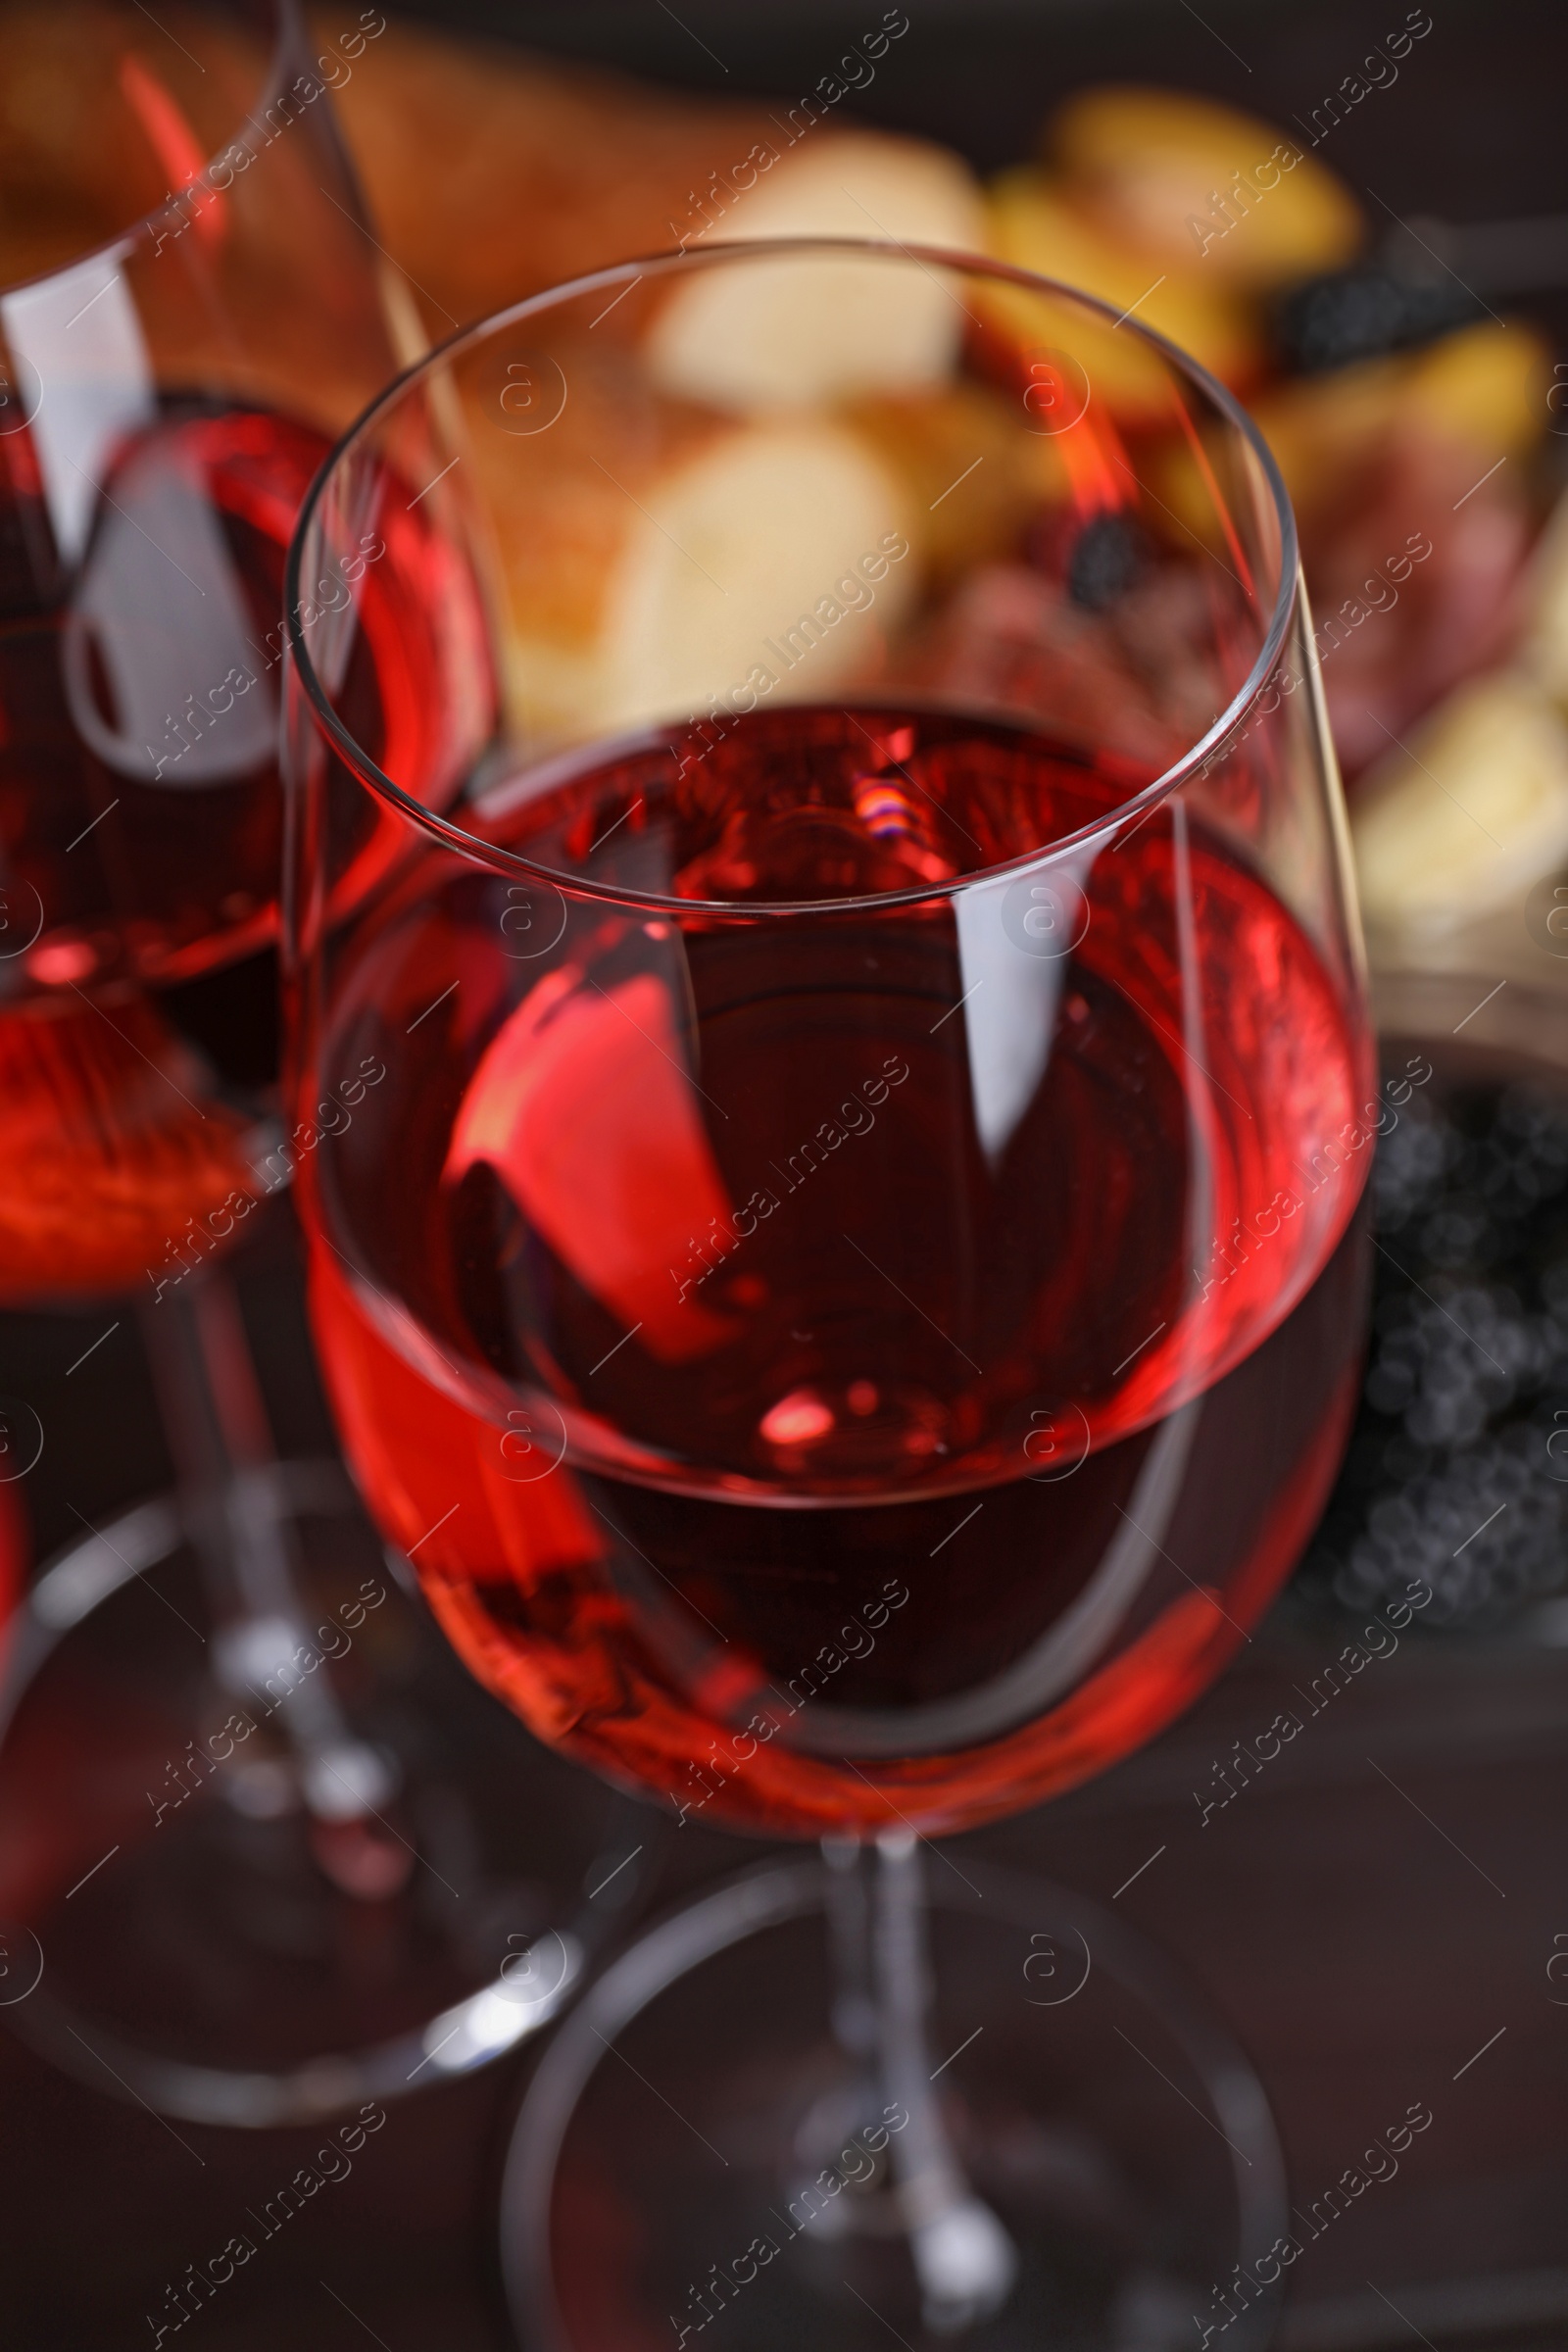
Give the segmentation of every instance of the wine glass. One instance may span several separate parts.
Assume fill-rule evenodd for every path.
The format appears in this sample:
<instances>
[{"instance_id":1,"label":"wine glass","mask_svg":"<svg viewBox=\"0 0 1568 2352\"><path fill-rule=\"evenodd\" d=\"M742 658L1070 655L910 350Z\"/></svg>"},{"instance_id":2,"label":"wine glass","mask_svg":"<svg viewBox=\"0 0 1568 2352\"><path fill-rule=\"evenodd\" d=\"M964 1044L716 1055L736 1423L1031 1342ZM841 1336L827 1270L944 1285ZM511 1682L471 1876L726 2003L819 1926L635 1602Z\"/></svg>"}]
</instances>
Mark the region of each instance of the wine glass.
<instances>
[{"instance_id":1,"label":"wine glass","mask_svg":"<svg viewBox=\"0 0 1568 2352\"><path fill-rule=\"evenodd\" d=\"M1329 1490L1358 1385L1373 1068L1342 812L1287 499L1264 446L1235 402L1168 343L1059 285L937 250L801 240L690 252L603 271L458 334L373 405L316 481L289 557L287 972L295 1099L312 1103L368 1055L388 1072L351 1133L300 1170L315 1338L352 1466L463 1658L539 1736L673 1817L823 1843L823 1862L774 1866L679 1915L626 1954L551 2045L523 2112L506 2202L510 2278L527 2340L551 2347L687 2340L744 2293L753 2341L1036 2340L1048 2322L1084 2342L1175 2341L1217 2279L1284 2228L1262 2094L1221 2029L1125 1933L1070 1897L997 1888L938 1934L933 2010L921 1887L928 1842L1062 1791L1151 1738L1214 1678L1286 1577ZM380 596L426 727L417 759L355 611L307 615L298 599L369 527L388 538ZM344 900L353 843L387 822L403 832L374 888ZM425 517L417 560L393 551L385 517Z\"/></svg>"},{"instance_id":2,"label":"wine glass","mask_svg":"<svg viewBox=\"0 0 1568 2352\"><path fill-rule=\"evenodd\" d=\"M315 41L289 0L148 11L126 0L0 9L0 1301L101 1312L74 1377L137 1301L182 1489L177 1509L151 1503L80 1538L39 1580L17 1633L0 1697L0 1796L7 1822L0 1911L48 1960L42 1980L7 2020L99 2088L204 2121L275 2124L415 2087L509 2047L565 1993L580 1946L558 1938L535 1966L522 1946L571 1913L583 1865L602 1851L607 1804L571 1803L571 1776L539 1759L534 1803L495 1803L494 1733L449 1672L333 1464L278 1464L225 1257L287 1190L297 1157L355 1117L377 1073L348 1072L313 1126L276 1127L274 955L282 815L276 758L283 553L306 486L338 433L413 348L410 306L369 232L330 117L330 90L372 64L383 17L345 8L341 33ZM382 542L368 532L312 597L374 615ZM26 1404L3 1407L6 1476L30 1467L44 1435Z\"/></svg>"}]
</instances>

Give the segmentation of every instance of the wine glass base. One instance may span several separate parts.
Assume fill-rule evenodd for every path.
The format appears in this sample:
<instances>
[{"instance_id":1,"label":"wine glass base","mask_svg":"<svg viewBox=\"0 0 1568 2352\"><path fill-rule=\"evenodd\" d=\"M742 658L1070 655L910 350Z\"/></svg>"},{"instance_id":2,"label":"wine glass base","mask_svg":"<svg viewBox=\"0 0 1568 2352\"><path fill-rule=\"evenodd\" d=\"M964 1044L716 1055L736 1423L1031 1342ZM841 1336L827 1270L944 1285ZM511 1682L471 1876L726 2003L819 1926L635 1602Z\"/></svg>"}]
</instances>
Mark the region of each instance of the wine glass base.
<instances>
[{"instance_id":1,"label":"wine glass base","mask_svg":"<svg viewBox=\"0 0 1568 2352\"><path fill-rule=\"evenodd\" d=\"M978 2352L1165 2352L1224 2328L1227 2352L1266 2341L1278 2293L1251 2275L1287 2228L1282 2160L1261 2084L1221 2022L1163 1955L1103 1911L1055 1887L963 1859L961 1879L939 1863L927 1871L933 1973L933 2087L969 2187L1010 2238L1017 2266L1002 2305L964 2329L943 2332L926 2316L886 2149L901 2124L857 2072L831 2029L824 1868L812 1858L768 1864L669 1917L627 1948L587 1992L547 2048L521 2110L507 2163L502 2211L504 2261L513 2315L525 2352L629 2352L657 2341L688 2348L712 2324L735 2352L877 2352L894 2340L916 2352L960 2342ZM1249 2276L1240 2293L1219 2301L1238 2264Z\"/></svg>"},{"instance_id":2,"label":"wine glass base","mask_svg":"<svg viewBox=\"0 0 1568 2352\"><path fill-rule=\"evenodd\" d=\"M642 1883L655 1818L542 1749L461 1671L414 1592L408 1567L383 1549L336 1463L277 1464L252 1484L251 1502L289 1521L309 1640L290 1674L242 1682L210 1612L175 1503L164 1498L135 1508L54 1560L11 1624L0 1712L0 2024L90 2086L199 2124L262 2128L308 2122L400 2096L499 2059L560 2010ZM375 1790L363 1805L305 1803L297 1749L287 1735L294 1689L303 1675L326 1677L348 1737L339 1761L368 1760Z\"/></svg>"}]
</instances>

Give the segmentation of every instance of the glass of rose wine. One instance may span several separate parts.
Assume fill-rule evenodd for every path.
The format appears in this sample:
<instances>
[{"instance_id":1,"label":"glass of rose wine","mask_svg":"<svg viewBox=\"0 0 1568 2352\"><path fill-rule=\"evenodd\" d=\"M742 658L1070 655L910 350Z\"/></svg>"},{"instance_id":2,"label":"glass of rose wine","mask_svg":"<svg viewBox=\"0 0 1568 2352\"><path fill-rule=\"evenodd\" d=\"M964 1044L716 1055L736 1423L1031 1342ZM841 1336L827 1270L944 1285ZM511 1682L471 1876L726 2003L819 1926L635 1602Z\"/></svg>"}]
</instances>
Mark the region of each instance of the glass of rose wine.
<instances>
[{"instance_id":1,"label":"glass of rose wine","mask_svg":"<svg viewBox=\"0 0 1568 2352\"><path fill-rule=\"evenodd\" d=\"M289 558L287 988L298 1103L370 1057L388 1072L351 1130L299 1171L317 1345L352 1468L463 1658L544 1740L688 1822L822 1844L679 1915L616 1964L551 2047L524 2111L508 2186L509 2276L526 2339L552 2348L682 2342L746 2297L738 2341L870 2344L881 2338L1164 2343L1272 2217L1273 2147L1245 2063L1118 1925L1003 1886L930 1943L921 1845L1066 1790L1155 1735L1216 1676L1290 1572L1335 1474L1360 1368L1371 1052L1342 816L1287 499L1261 440L1233 401L1170 345L1061 286L932 250L805 241L695 251L601 272L459 334L380 397L317 478ZM301 596L370 530L383 540L377 643L356 607L305 616ZM400 835L369 887L346 888L364 840Z\"/></svg>"},{"instance_id":2,"label":"glass of rose wine","mask_svg":"<svg viewBox=\"0 0 1568 2352\"><path fill-rule=\"evenodd\" d=\"M431 1642L334 1465L278 1464L224 1258L287 1188L296 1161L352 1122L384 1074L367 1062L285 1135L276 1126L275 954L282 808L277 761L283 556L303 495L331 442L417 343L409 299L384 273L331 119L331 89L373 65L384 17L367 8L318 42L288 0L146 10L128 0L0 6L0 1304L102 1311L101 1346L136 1299L183 1492L81 1538L40 1580L12 1642L0 1704L0 1918L45 1956L44 1978L7 2021L95 2084L199 2120L258 2124L302 2120L478 2062L535 2024L576 1966L564 1944L533 1964L521 1947L550 1923L543 1833L531 1885L509 1825L484 1824L459 1729L472 1701ZM373 632L384 544L368 528L306 607L360 605ZM539 1759L566 1887L600 1849L601 1825L561 1795L574 1776ZM26 1404L1 1410L4 1477L31 1468L44 1434ZM368 837L352 891L380 854Z\"/></svg>"}]
</instances>

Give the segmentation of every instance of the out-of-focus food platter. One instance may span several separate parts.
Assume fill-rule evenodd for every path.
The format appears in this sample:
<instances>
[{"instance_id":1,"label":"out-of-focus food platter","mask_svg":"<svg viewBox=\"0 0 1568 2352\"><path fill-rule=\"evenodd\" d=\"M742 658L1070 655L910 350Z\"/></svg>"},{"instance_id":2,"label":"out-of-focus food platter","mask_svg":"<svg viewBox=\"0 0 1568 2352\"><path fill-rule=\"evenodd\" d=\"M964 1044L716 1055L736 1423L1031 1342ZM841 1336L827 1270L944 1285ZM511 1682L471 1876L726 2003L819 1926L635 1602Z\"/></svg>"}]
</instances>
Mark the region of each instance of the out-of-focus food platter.
<instances>
[{"instance_id":1,"label":"out-of-focus food platter","mask_svg":"<svg viewBox=\"0 0 1568 2352\"><path fill-rule=\"evenodd\" d=\"M1406 1029L1503 979L1515 992L1490 1022L1530 1020L1527 994L1551 1005L1568 979L1568 506L1558 507L1568 373L1535 324L1508 310L1511 251L1540 273L1528 223L1447 241L1433 223L1390 226L1316 153L1354 92L1283 125L1173 89L1101 83L1073 93L1041 125L1036 151L983 182L954 151L855 118L859 55L866 80L909 28L894 8L804 100L712 99L397 23L338 104L388 255L410 343L614 260L680 246L791 234L865 235L974 249L1083 287L1189 350L1250 407L1278 459L1297 512L1328 707L1347 782L1375 983L1388 1017ZM1190 450L1150 406L1158 393L1143 347L1108 323L1079 353L1098 398L1178 527L1201 504ZM891 352L886 368L865 386L864 439L919 492L986 424L961 416ZM807 293L768 351L768 401L779 413L819 386L824 324ZM669 383L713 399L713 346L695 287L662 328ZM1395 74L1432 28L1415 9L1363 70ZM944 533L987 527L984 501L935 511L924 561L941 565ZM1042 454L994 435L993 487Z\"/></svg>"}]
</instances>

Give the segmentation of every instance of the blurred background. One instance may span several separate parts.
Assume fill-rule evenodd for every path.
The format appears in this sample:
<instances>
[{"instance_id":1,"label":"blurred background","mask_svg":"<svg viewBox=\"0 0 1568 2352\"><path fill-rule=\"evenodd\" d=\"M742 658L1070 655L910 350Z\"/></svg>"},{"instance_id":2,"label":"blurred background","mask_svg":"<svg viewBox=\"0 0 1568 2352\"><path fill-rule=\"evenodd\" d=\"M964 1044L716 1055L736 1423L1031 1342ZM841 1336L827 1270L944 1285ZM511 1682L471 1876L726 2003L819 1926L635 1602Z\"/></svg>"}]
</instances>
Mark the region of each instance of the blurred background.
<instances>
[{"instance_id":1,"label":"blurred background","mask_svg":"<svg viewBox=\"0 0 1568 2352\"><path fill-rule=\"evenodd\" d=\"M1296 2352L1568 2343L1568 1890L1561 1864L1568 1718L1568 206L1561 129L1568 20L1552 5L1362 5L910 0L909 6L469 4L389 13L342 98L409 338L596 263L725 228L712 101L736 123L786 118L813 91L834 128L909 134L956 152L984 184L993 249L1089 285L1193 348L1250 402L1272 439L1299 514L1328 698L1349 791L1395 1123L1378 1154L1379 1288L1366 1399L1338 1496L1293 1587L1238 1665L1173 1732L1080 1792L959 1845L1030 1866L1115 1906L1180 1958L1232 2023L1274 2100L1298 2202L1306 2206L1417 2102L1434 2118L1391 2178L1373 2183L1298 2263L1280 2340ZM78 2352L154 2339L167 2289L310 2157L317 2134L204 2131L75 2084L0 2033L7 2343ZM211 2344L458 2352L509 2343L494 2251L497 2169L531 2056L402 2100L344 2182L190 2325ZM1 1489L36 1563L171 1477L132 1318L0 1318L0 1393L35 1414L45 1442L35 1467ZM234 1262L283 1452L329 1452L287 1228L277 1222ZM651 1841L644 1913L756 1852L694 1826ZM1322 1677L1412 1578L1433 1595L1393 1652ZM859 209L901 205L910 150L892 141L858 152ZM1285 1708L1312 1709L1305 1736L1259 1771L1234 1761ZM1151 172L1168 222L1171 186L1196 190L1174 245L1152 233ZM575 64L635 77L636 88L553 77ZM1261 188L1250 174L1283 143L1300 160ZM461 1702L520 1740L476 1689Z\"/></svg>"}]
</instances>

